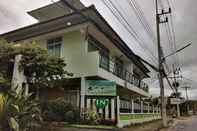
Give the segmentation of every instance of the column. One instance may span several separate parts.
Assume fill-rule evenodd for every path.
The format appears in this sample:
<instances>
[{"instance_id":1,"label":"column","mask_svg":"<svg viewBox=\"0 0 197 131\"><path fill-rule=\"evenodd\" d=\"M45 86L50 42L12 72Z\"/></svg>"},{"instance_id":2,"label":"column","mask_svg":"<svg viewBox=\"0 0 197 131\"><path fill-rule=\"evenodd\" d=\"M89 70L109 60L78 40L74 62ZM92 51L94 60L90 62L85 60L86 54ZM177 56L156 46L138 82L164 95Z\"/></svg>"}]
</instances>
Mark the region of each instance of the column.
<instances>
[{"instance_id":1,"label":"column","mask_svg":"<svg viewBox=\"0 0 197 131\"><path fill-rule=\"evenodd\" d=\"M132 108L131 113L134 113L134 108L135 110L134 104L134 100L132 98L131 102Z\"/></svg>"},{"instance_id":2,"label":"column","mask_svg":"<svg viewBox=\"0 0 197 131\"><path fill-rule=\"evenodd\" d=\"M141 113L143 113L143 109L144 109L143 105L143 101L141 99Z\"/></svg>"},{"instance_id":3,"label":"column","mask_svg":"<svg viewBox=\"0 0 197 131\"><path fill-rule=\"evenodd\" d=\"M80 95L81 97L80 102L80 106L81 110L84 110L85 108L85 85L86 87L85 81L85 77L81 77L81 90Z\"/></svg>"},{"instance_id":4,"label":"column","mask_svg":"<svg viewBox=\"0 0 197 131\"><path fill-rule=\"evenodd\" d=\"M148 113L150 113L150 103L148 103Z\"/></svg>"},{"instance_id":5,"label":"column","mask_svg":"<svg viewBox=\"0 0 197 131\"><path fill-rule=\"evenodd\" d=\"M117 118L116 117L117 121L117 125L119 125L120 117L120 99L118 95L116 98L116 103L117 101L116 106L116 111L117 109L116 113L118 114L116 114Z\"/></svg>"},{"instance_id":6,"label":"column","mask_svg":"<svg viewBox=\"0 0 197 131\"><path fill-rule=\"evenodd\" d=\"M80 107L80 90L77 90L77 107Z\"/></svg>"},{"instance_id":7,"label":"column","mask_svg":"<svg viewBox=\"0 0 197 131\"><path fill-rule=\"evenodd\" d=\"M153 115L155 112L155 108L153 104Z\"/></svg>"},{"instance_id":8,"label":"column","mask_svg":"<svg viewBox=\"0 0 197 131\"><path fill-rule=\"evenodd\" d=\"M97 111L95 103L96 101L96 99L93 99L93 111L97 112L95 111Z\"/></svg>"},{"instance_id":9,"label":"column","mask_svg":"<svg viewBox=\"0 0 197 131\"><path fill-rule=\"evenodd\" d=\"M91 99L87 98L89 99L86 99L87 105L86 107L89 111L91 108Z\"/></svg>"},{"instance_id":10,"label":"column","mask_svg":"<svg viewBox=\"0 0 197 131\"><path fill-rule=\"evenodd\" d=\"M105 108L105 118L108 119L109 117L109 103Z\"/></svg>"},{"instance_id":11,"label":"column","mask_svg":"<svg viewBox=\"0 0 197 131\"><path fill-rule=\"evenodd\" d=\"M111 99L111 119L114 120L115 118L115 114L116 116L115 111L115 103L114 99L115 98Z\"/></svg>"}]
</instances>

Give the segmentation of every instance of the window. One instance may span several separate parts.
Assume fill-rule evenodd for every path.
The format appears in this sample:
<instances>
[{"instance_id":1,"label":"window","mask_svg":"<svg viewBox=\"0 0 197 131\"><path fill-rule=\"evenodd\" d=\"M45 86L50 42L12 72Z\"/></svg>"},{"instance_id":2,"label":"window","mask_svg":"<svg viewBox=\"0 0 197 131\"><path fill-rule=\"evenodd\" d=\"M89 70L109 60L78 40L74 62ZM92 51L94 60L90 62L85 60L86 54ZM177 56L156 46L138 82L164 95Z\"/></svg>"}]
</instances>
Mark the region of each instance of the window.
<instances>
[{"instance_id":1,"label":"window","mask_svg":"<svg viewBox=\"0 0 197 131\"><path fill-rule=\"evenodd\" d=\"M53 55L54 56L60 57L61 51L62 41L62 37L57 37L59 38L49 39L47 42L47 47L49 54Z\"/></svg>"},{"instance_id":2,"label":"window","mask_svg":"<svg viewBox=\"0 0 197 131\"><path fill-rule=\"evenodd\" d=\"M115 61L115 67L114 72L118 77L123 78L123 61L118 58L116 58Z\"/></svg>"},{"instance_id":3,"label":"window","mask_svg":"<svg viewBox=\"0 0 197 131\"><path fill-rule=\"evenodd\" d=\"M94 51L99 51L100 57L100 67L101 67L109 71L109 63L110 65L109 61L110 63L109 56L109 50L101 43L93 37L94 36L89 35L88 44L88 50L89 52Z\"/></svg>"}]
</instances>

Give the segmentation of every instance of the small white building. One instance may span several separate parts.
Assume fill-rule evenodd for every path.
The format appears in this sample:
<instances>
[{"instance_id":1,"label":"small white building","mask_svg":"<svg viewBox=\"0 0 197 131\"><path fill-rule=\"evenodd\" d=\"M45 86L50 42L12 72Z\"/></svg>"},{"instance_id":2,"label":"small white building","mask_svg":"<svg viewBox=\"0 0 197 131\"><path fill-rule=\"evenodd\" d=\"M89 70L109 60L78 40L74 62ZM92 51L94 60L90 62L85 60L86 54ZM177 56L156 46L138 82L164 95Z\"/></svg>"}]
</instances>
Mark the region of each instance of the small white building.
<instances>
[{"instance_id":1,"label":"small white building","mask_svg":"<svg viewBox=\"0 0 197 131\"><path fill-rule=\"evenodd\" d=\"M78 0L67 0L72 6L78 10L77 12L73 11L63 0L28 12L28 14L37 19L39 22L35 24L22 28L3 34L0 36L9 41L24 43L29 43L35 41L44 47L48 49L49 53L64 58L67 64L66 70L73 73L73 77L69 78L69 82L65 83L65 86L60 88L54 88L42 91L41 92L40 99L52 99L60 96L65 98L66 100L82 110L85 109L89 109L98 113L105 119L111 119L116 120L118 125L121 126L133 123L147 121L159 118L159 108L151 105L151 103L143 102L143 98L149 97L149 86L143 82L143 79L148 77L149 70L146 67L136 56L133 52L127 45L99 13L94 6L86 7ZM103 99L107 100L107 103L103 109L96 107L96 103Z\"/></svg>"}]
</instances>

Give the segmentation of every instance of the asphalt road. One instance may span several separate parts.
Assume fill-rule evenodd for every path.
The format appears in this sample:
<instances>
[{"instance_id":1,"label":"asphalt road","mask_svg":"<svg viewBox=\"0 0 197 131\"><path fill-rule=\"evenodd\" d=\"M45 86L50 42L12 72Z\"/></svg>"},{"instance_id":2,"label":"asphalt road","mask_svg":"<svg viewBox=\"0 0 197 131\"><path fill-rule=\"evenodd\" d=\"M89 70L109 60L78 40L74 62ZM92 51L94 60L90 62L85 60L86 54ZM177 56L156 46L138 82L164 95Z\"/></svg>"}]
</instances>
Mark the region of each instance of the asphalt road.
<instances>
[{"instance_id":1,"label":"asphalt road","mask_svg":"<svg viewBox=\"0 0 197 131\"><path fill-rule=\"evenodd\" d=\"M178 120L176 125L172 128L167 130L168 131L197 131L197 116L191 116L193 117L182 119L183 120Z\"/></svg>"}]
</instances>

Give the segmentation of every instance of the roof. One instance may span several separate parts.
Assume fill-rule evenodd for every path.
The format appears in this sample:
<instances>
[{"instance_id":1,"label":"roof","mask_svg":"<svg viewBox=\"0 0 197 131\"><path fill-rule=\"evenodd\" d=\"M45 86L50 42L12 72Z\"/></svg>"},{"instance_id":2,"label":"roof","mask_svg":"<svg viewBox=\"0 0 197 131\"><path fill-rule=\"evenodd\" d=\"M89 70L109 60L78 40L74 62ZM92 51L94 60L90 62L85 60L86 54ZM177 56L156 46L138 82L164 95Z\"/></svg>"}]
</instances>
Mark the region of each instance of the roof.
<instances>
[{"instance_id":1,"label":"roof","mask_svg":"<svg viewBox=\"0 0 197 131\"><path fill-rule=\"evenodd\" d=\"M138 59L134 53L120 37L100 14L93 5L89 7L80 10L81 13L89 18L89 19L84 18L83 16L76 12L55 18L45 21L44 21L28 26L0 35L0 36L9 41L18 41L23 40L37 36L51 32L57 31L61 29L87 22L88 21L94 24L99 30L100 31L108 37L116 47L120 49L134 64L142 70L147 77L149 77L147 73L150 72L146 66ZM71 24L73 25L64 24L69 22L73 23Z\"/></svg>"},{"instance_id":2,"label":"roof","mask_svg":"<svg viewBox=\"0 0 197 131\"><path fill-rule=\"evenodd\" d=\"M39 21L44 21L55 18L65 15L69 14L74 11L69 8L61 1L57 1L52 4L47 5L43 7L41 7L31 11L28 11L27 13ZM78 0L65 0L70 4L77 9L80 10L86 7Z\"/></svg>"}]
</instances>

